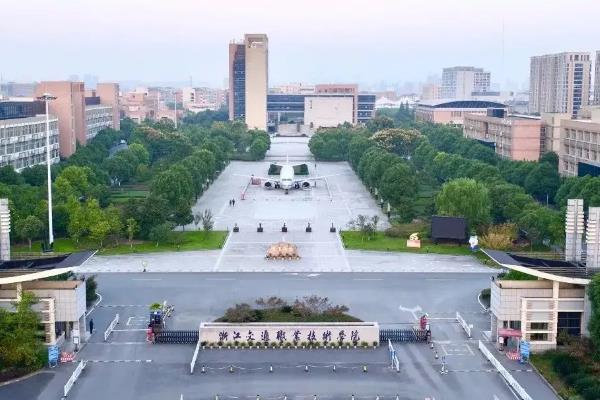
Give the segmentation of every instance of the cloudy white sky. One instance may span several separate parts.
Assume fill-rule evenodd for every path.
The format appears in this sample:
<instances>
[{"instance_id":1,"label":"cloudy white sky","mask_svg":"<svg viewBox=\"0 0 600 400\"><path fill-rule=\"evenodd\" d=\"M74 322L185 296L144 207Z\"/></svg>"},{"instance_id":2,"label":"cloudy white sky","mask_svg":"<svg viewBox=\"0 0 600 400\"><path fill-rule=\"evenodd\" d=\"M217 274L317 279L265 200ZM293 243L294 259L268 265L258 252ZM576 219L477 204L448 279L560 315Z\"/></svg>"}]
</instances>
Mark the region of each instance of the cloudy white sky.
<instances>
[{"instance_id":1,"label":"cloudy white sky","mask_svg":"<svg viewBox=\"0 0 600 400\"><path fill-rule=\"evenodd\" d=\"M493 81L500 84L510 81L520 85L528 82L529 56L569 50L600 51L600 0L410 0L234 0L22 0L14 1L2 0L0 6L0 72L5 80L26 81L48 79L64 79L73 74L93 74L104 80L185 81L192 75L195 83L222 87L227 76L227 44L231 39L243 37L244 32L268 33L270 43L270 84L296 81L319 82L356 82L371 84L425 81L428 76L441 73L442 67L457 65L479 65L491 71ZM502 47L503 20L504 24L504 62Z\"/></svg>"}]
</instances>

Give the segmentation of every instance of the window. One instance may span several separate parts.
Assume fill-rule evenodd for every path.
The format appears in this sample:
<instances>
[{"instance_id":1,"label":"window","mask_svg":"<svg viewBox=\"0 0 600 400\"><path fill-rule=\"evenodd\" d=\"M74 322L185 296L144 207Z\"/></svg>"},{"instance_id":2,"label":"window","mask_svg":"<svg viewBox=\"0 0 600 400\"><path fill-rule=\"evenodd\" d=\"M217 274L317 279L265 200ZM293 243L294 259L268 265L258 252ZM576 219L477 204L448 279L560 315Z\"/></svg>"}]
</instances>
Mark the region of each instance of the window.
<instances>
[{"instance_id":1,"label":"window","mask_svg":"<svg viewBox=\"0 0 600 400\"><path fill-rule=\"evenodd\" d=\"M548 330L548 323L544 322L531 322L531 325L530 330Z\"/></svg>"},{"instance_id":2,"label":"window","mask_svg":"<svg viewBox=\"0 0 600 400\"><path fill-rule=\"evenodd\" d=\"M581 312L558 312L558 323L557 328L559 332L564 331L572 336L581 336Z\"/></svg>"},{"instance_id":3,"label":"window","mask_svg":"<svg viewBox=\"0 0 600 400\"><path fill-rule=\"evenodd\" d=\"M533 333L529 335L530 337L530 341L547 341L548 339L548 334L546 333Z\"/></svg>"}]
</instances>

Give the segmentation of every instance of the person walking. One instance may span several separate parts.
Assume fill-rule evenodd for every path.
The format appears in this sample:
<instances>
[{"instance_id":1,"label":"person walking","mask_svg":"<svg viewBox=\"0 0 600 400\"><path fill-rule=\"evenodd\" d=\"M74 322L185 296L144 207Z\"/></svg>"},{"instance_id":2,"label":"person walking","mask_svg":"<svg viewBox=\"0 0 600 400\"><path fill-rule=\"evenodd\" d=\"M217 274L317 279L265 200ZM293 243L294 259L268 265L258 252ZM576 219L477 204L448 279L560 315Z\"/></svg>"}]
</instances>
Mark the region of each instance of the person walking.
<instances>
[{"instance_id":1,"label":"person walking","mask_svg":"<svg viewBox=\"0 0 600 400\"><path fill-rule=\"evenodd\" d=\"M90 319L89 324L90 335L91 334L93 334L94 324L94 323L93 319Z\"/></svg>"},{"instance_id":2,"label":"person walking","mask_svg":"<svg viewBox=\"0 0 600 400\"><path fill-rule=\"evenodd\" d=\"M235 206L235 199L232 199L232 205Z\"/></svg>"}]
</instances>

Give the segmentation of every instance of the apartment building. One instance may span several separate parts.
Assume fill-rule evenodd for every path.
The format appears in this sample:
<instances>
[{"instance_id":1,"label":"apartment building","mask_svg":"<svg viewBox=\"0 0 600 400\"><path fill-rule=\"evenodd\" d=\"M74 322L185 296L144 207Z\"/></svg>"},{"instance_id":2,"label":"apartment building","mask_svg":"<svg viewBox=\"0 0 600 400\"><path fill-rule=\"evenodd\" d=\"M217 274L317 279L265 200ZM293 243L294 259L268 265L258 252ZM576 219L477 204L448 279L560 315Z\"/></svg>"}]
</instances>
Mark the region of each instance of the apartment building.
<instances>
[{"instance_id":1,"label":"apartment building","mask_svg":"<svg viewBox=\"0 0 600 400\"><path fill-rule=\"evenodd\" d=\"M562 119L560 125L559 174L567 176L580 176L589 175L596 176L600 175L600 108L592 109L591 119L579 119L575 120L569 119Z\"/></svg>"},{"instance_id":2,"label":"apartment building","mask_svg":"<svg viewBox=\"0 0 600 400\"><path fill-rule=\"evenodd\" d=\"M18 171L39 164L46 164L46 125L45 106L43 102L35 101L0 101L0 167L10 165ZM55 115L50 115L50 141L51 163L57 163L59 159L59 121Z\"/></svg>"},{"instance_id":3,"label":"apartment building","mask_svg":"<svg viewBox=\"0 0 600 400\"><path fill-rule=\"evenodd\" d=\"M506 109L488 109L486 115L464 114L463 132L465 137L474 139L494 149L497 154L504 158L521 161L537 161L540 157L543 139L542 134L542 122L539 118L506 114Z\"/></svg>"},{"instance_id":4,"label":"apartment building","mask_svg":"<svg viewBox=\"0 0 600 400\"><path fill-rule=\"evenodd\" d=\"M38 83L34 92L37 97L42 96L45 92L50 94L56 98L49 102L50 113L58 117L60 134L59 139L61 157L68 157L76 151L77 144L84 145L102 129L109 128L119 129L118 93L119 89L117 84L111 83L99 83L96 89L86 91L83 82L59 81L47 81Z\"/></svg>"},{"instance_id":5,"label":"apartment building","mask_svg":"<svg viewBox=\"0 0 600 400\"><path fill-rule=\"evenodd\" d=\"M87 140L86 136L85 115L85 91L83 82L57 81L45 81L40 83L36 86L35 93L35 97L40 97L45 93L49 93L57 98L49 102L49 107L50 113L58 117L59 125L59 133L60 153L61 157L68 157L76 151L77 143L85 144Z\"/></svg>"},{"instance_id":6,"label":"apartment building","mask_svg":"<svg viewBox=\"0 0 600 400\"><path fill-rule=\"evenodd\" d=\"M250 129L258 129L267 130L267 104L268 82L268 39L266 34L245 34L243 43L233 42L229 44L229 120L242 119Z\"/></svg>"},{"instance_id":7,"label":"apartment building","mask_svg":"<svg viewBox=\"0 0 600 400\"><path fill-rule=\"evenodd\" d=\"M552 54L532 57L530 65L530 85L529 112L534 114L549 113L567 113L576 119L580 110L589 104L591 73L591 63L590 54L586 52L563 52L565 53Z\"/></svg>"},{"instance_id":8,"label":"apartment building","mask_svg":"<svg viewBox=\"0 0 600 400\"><path fill-rule=\"evenodd\" d=\"M491 73L480 68L476 68L471 66L455 66L457 67L444 68L442 74L442 83L440 91L440 98L449 99L470 99L473 92L484 92L489 91L491 83Z\"/></svg>"},{"instance_id":9,"label":"apartment building","mask_svg":"<svg viewBox=\"0 0 600 400\"><path fill-rule=\"evenodd\" d=\"M218 110L227 103L227 92L226 90L203 87L193 88L195 87L183 87L181 93L181 95L183 108L189 111L196 112L208 110Z\"/></svg>"}]
</instances>

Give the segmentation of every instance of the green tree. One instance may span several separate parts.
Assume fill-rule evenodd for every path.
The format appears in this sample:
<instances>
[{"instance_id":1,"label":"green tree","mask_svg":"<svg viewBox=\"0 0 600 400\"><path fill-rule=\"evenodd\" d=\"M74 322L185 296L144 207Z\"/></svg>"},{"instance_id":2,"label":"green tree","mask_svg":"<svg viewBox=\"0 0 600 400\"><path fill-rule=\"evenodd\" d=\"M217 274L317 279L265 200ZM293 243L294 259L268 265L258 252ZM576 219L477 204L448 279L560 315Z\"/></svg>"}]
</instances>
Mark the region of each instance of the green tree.
<instances>
[{"instance_id":1,"label":"green tree","mask_svg":"<svg viewBox=\"0 0 600 400\"><path fill-rule=\"evenodd\" d=\"M418 183L414 170L404 163L396 163L385 170L380 183L380 188L382 197L393 205L397 209L398 213L403 221L408 221L413 217L412 207L417 195Z\"/></svg>"},{"instance_id":2,"label":"green tree","mask_svg":"<svg viewBox=\"0 0 600 400\"><path fill-rule=\"evenodd\" d=\"M102 218L89 227L89 235L91 239L99 242L101 249L103 246L103 242L109 234L111 227L109 223L106 219Z\"/></svg>"},{"instance_id":3,"label":"green tree","mask_svg":"<svg viewBox=\"0 0 600 400\"><path fill-rule=\"evenodd\" d=\"M122 216L121 210L113 205L109 205L104 211L104 215L105 219L109 226L108 234L113 237L117 245L123 229Z\"/></svg>"},{"instance_id":4,"label":"green tree","mask_svg":"<svg viewBox=\"0 0 600 400\"><path fill-rule=\"evenodd\" d=\"M126 221L126 230L129 243L131 248L133 247L132 241L134 236L138 231L139 230L139 226L137 222L134 218L128 218Z\"/></svg>"},{"instance_id":5,"label":"green tree","mask_svg":"<svg viewBox=\"0 0 600 400\"><path fill-rule=\"evenodd\" d=\"M35 186L42 186L47 184L47 170L45 165L37 165L21 170L21 175L23 178L24 182L30 185Z\"/></svg>"},{"instance_id":6,"label":"green tree","mask_svg":"<svg viewBox=\"0 0 600 400\"><path fill-rule=\"evenodd\" d=\"M385 129L394 128L394 121L392 118L382 115L377 115L373 118L367 122L367 129L372 132L377 132Z\"/></svg>"},{"instance_id":7,"label":"green tree","mask_svg":"<svg viewBox=\"0 0 600 400\"><path fill-rule=\"evenodd\" d=\"M600 358L600 274L595 274L587 288L587 292L591 305L592 310L588 328L590 333L590 337L595 346L596 352L596 356Z\"/></svg>"},{"instance_id":8,"label":"green tree","mask_svg":"<svg viewBox=\"0 0 600 400\"><path fill-rule=\"evenodd\" d=\"M43 223L37 216L31 215L23 219L17 221L16 226L17 235L22 238L27 239L29 248L31 251L32 243L32 239L36 239L42 234L44 227Z\"/></svg>"},{"instance_id":9,"label":"green tree","mask_svg":"<svg viewBox=\"0 0 600 400\"><path fill-rule=\"evenodd\" d=\"M182 226L183 231L185 231L185 225L192 223L194 219L191 211L191 207L187 203L180 202L176 207L170 219L174 222L176 226Z\"/></svg>"},{"instance_id":10,"label":"green tree","mask_svg":"<svg viewBox=\"0 0 600 400\"><path fill-rule=\"evenodd\" d=\"M539 163L529 174L525 180L524 184L525 190L537 199L541 201L547 201L545 200L553 201L554 198L560 185L560 178L557 170L551 163Z\"/></svg>"},{"instance_id":11,"label":"green tree","mask_svg":"<svg viewBox=\"0 0 600 400\"><path fill-rule=\"evenodd\" d=\"M23 183L23 179L19 173L17 173L12 165L6 165L0 168L0 182L9 185L18 185Z\"/></svg>"},{"instance_id":12,"label":"green tree","mask_svg":"<svg viewBox=\"0 0 600 400\"><path fill-rule=\"evenodd\" d=\"M367 137L362 135L358 135L352 138L348 146L348 159L354 170L357 171L361 158L370 148L376 145Z\"/></svg>"},{"instance_id":13,"label":"green tree","mask_svg":"<svg viewBox=\"0 0 600 400\"><path fill-rule=\"evenodd\" d=\"M156 247L158 247L160 243L164 243L168 241L172 233L172 228L171 224L167 223L163 223L153 227L150 231L149 238L152 241L156 243Z\"/></svg>"},{"instance_id":14,"label":"green tree","mask_svg":"<svg viewBox=\"0 0 600 400\"><path fill-rule=\"evenodd\" d=\"M173 207L182 202L189 203L194 196L193 189L193 181L190 172L186 170L184 166L179 164L176 164L164 171L159 173L152 182L151 190L153 194L164 197Z\"/></svg>"},{"instance_id":15,"label":"green tree","mask_svg":"<svg viewBox=\"0 0 600 400\"><path fill-rule=\"evenodd\" d=\"M408 157L412 155L416 147L421 136L420 132L414 129L409 129L393 128L391 129L385 129L376 133L372 136L372 140L380 147L388 151L403 157Z\"/></svg>"},{"instance_id":16,"label":"green tree","mask_svg":"<svg viewBox=\"0 0 600 400\"><path fill-rule=\"evenodd\" d=\"M37 313L33 311L31 307L38 302L31 292L23 291L20 301L13 303L16 311L12 312L0 307L0 365L6 368L24 368L27 370L33 370L42 367L42 360L38 355L45 350L41 341L38 336L38 332L40 321Z\"/></svg>"},{"instance_id":17,"label":"green tree","mask_svg":"<svg viewBox=\"0 0 600 400\"><path fill-rule=\"evenodd\" d=\"M443 185L442 189L436 198L436 208L439 214L443 215L464 217L471 229L480 229L490 222L490 201L487 188L482 184L472 179L460 178L448 182Z\"/></svg>"},{"instance_id":18,"label":"green tree","mask_svg":"<svg viewBox=\"0 0 600 400\"><path fill-rule=\"evenodd\" d=\"M525 231L532 244L541 244L546 239L553 243L561 243L564 239L564 214L539 205L534 203L523 210L517 219L517 222L520 228Z\"/></svg>"}]
</instances>

